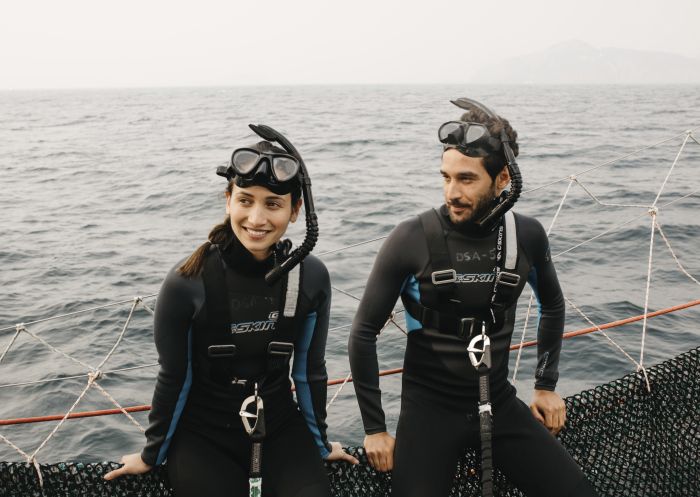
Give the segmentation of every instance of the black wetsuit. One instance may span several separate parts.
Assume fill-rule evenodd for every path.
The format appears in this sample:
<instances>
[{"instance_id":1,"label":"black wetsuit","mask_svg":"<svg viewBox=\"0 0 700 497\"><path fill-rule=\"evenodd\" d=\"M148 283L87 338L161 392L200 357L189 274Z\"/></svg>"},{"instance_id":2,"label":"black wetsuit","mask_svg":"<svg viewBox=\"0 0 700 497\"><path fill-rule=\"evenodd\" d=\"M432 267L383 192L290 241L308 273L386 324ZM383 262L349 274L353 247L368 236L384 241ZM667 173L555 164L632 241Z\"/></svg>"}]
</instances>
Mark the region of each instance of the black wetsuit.
<instances>
[{"instance_id":1,"label":"black wetsuit","mask_svg":"<svg viewBox=\"0 0 700 497\"><path fill-rule=\"evenodd\" d=\"M515 397L515 389L508 381L508 358L517 301L526 281L532 286L539 304L538 353L535 389L555 390L564 319L564 300L550 255L546 232L536 219L516 214L518 257L515 271L521 276L511 304L502 316L503 325L488 331L491 342L492 363L490 382L494 432L493 445L494 465L529 496L595 495L577 465L555 438L534 418L528 407ZM354 383L366 433L371 434L387 431L379 388L376 338L399 297L415 301L442 313L454 314L456 308L461 316L489 320L497 251L497 230L485 231L473 225L455 226L448 218L446 206L441 206L439 219L446 234L448 253L458 277L453 296L459 303L449 303L438 293L431 280L431 260L422 225L417 217L398 225L385 242L377 257L354 321L349 342L350 360ZM392 484L394 497L448 496L459 456L467 446L479 448L478 399L478 374L468 360L465 340L423 325L407 313L408 339L405 353L400 415L397 428Z\"/></svg>"},{"instance_id":2,"label":"black wetsuit","mask_svg":"<svg viewBox=\"0 0 700 497\"><path fill-rule=\"evenodd\" d=\"M235 238L227 247L210 249L201 275L190 279L183 277L175 266L166 277L158 297L155 312L155 339L161 367L157 379L142 458L149 465L161 464L167 458L170 481L177 497L196 496L247 496L251 443L239 416L242 401L253 393L253 380L245 386L231 386L231 378L261 380L259 392L264 401L266 430L262 463L263 495L328 497L330 493L322 458L329 454L330 448L326 438L325 410L327 377L324 358L331 296L329 275L323 263L310 255L302 262L300 294L294 320L288 319L283 327L281 305L285 293L286 277L270 287L263 280L274 261L257 262ZM295 345L291 375L296 387L296 403L292 397L289 363L271 368L267 351L271 341L290 341ZM209 358L208 346L233 343L237 348L234 359Z\"/></svg>"}]
</instances>

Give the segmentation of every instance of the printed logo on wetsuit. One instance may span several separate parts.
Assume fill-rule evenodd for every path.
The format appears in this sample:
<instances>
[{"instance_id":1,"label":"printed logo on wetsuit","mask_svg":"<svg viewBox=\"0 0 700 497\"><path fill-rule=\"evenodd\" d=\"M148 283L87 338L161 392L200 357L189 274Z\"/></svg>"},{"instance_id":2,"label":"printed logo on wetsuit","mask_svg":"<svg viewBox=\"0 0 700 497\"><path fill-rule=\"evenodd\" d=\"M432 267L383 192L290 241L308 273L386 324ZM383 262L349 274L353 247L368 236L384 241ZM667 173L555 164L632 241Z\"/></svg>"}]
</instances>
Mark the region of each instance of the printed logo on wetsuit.
<instances>
[{"instance_id":1,"label":"printed logo on wetsuit","mask_svg":"<svg viewBox=\"0 0 700 497\"><path fill-rule=\"evenodd\" d=\"M494 273L469 273L463 274L457 273L456 278L456 282L465 284L474 283L492 283L495 277Z\"/></svg>"},{"instance_id":2,"label":"printed logo on wetsuit","mask_svg":"<svg viewBox=\"0 0 700 497\"><path fill-rule=\"evenodd\" d=\"M455 255L457 262L466 262L486 260L491 260L493 261L497 259L497 252L494 247L487 252L472 251L458 252Z\"/></svg>"},{"instance_id":3,"label":"printed logo on wetsuit","mask_svg":"<svg viewBox=\"0 0 700 497\"><path fill-rule=\"evenodd\" d=\"M275 330L278 319L279 311L274 311L269 314L268 320L252 321L237 323L231 323L230 327L232 334L238 334L256 332L261 332Z\"/></svg>"}]
</instances>

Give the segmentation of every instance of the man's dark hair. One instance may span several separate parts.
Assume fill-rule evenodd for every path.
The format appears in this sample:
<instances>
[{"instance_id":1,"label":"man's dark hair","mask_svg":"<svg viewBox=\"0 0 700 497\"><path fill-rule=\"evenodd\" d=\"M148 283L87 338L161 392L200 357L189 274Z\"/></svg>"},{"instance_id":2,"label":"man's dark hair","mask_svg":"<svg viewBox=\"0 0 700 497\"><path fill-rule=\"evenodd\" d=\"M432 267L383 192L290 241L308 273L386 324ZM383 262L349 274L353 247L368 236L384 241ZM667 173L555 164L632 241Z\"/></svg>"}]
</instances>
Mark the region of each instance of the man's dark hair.
<instances>
[{"instance_id":1,"label":"man's dark hair","mask_svg":"<svg viewBox=\"0 0 700 497\"><path fill-rule=\"evenodd\" d=\"M475 108L473 111L467 112L461 116L460 120L466 122L471 122L483 124L488 128L490 134L495 138L500 138L501 130L505 129L506 133L510 139L510 145L516 158L519 152L519 146L517 142L517 133L511 126L508 120L499 116L497 120L490 117L485 113ZM499 152L483 158L485 167L488 173L494 180L506 165L506 159L502 149Z\"/></svg>"}]
</instances>

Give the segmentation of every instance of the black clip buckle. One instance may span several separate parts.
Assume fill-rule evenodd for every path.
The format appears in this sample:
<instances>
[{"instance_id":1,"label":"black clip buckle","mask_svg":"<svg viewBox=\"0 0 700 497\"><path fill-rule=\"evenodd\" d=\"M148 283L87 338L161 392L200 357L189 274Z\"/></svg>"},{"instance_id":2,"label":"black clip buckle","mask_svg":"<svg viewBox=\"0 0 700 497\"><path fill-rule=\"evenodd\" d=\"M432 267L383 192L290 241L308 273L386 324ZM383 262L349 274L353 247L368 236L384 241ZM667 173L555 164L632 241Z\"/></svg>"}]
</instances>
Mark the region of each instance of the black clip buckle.
<instances>
[{"instance_id":1,"label":"black clip buckle","mask_svg":"<svg viewBox=\"0 0 700 497\"><path fill-rule=\"evenodd\" d=\"M270 342L268 346L268 354L274 356L282 356L286 358L291 356L294 351L294 344L287 342Z\"/></svg>"},{"instance_id":2,"label":"black clip buckle","mask_svg":"<svg viewBox=\"0 0 700 497\"><path fill-rule=\"evenodd\" d=\"M235 356L236 352L236 345L231 344L229 345L212 345L208 347L208 356L213 359L231 357Z\"/></svg>"},{"instance_id":3,"label":"black clip buckle","mask_svg":"<svg viewBox=\"0 0 700 497\"><path fill-rule=\"evenodd\" d=\"M496 285L500 284L511 287L517 287L520 281L520 275L503 271L500 271L497 276L496 281Z\"/></svg>"},{"instance_id":4,"label":"black clip buckle","mask_svg":"<svg viewBox=\"0 0 700 497\"><path fill-rule=\"evenodd\" d=\"M435 286L440 285L454 283L457 281L457 277L455 269L448 269L446 270L434 271L431 275L432 282Z\"/></svg>"},{"instance_id":5,"label":"black clip buckle","mask_svg":"<svg viewBox=\"0 0 700 497\"><path fill-rule=\"evenodd\" d=\"M459 328L458 334L458 338L465 340L472 336L473 332L477 323L476 319L472 317L468 317L466 318L461 318Z\"/></svg>"}]
</instances>

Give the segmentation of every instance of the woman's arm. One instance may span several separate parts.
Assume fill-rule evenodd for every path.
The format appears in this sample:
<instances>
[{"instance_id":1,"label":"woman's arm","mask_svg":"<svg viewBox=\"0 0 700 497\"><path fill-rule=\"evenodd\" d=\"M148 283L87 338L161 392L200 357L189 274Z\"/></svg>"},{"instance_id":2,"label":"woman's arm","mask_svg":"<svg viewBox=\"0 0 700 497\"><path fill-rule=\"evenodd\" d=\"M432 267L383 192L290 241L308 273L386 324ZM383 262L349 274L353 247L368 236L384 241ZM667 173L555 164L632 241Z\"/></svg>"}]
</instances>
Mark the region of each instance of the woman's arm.
<instances>
[{"instance_id":1,"label":"woman's arm","mask_svg":"<svg viewBox=\"0 0 700 497\"><path fill-rule=\"evenodd\" d=\"M312 305L310 310L304 318L301 330L296 339L292 375L296 390L297 402L323 458L327 458L333 449L327 439L326 428L327 373L325 363L325 351L328 329L331 299L331 291L329 274L324 264L317 257L309 256L304 260L302 293L311 299Z\"/></svg>"}]
</instances>

